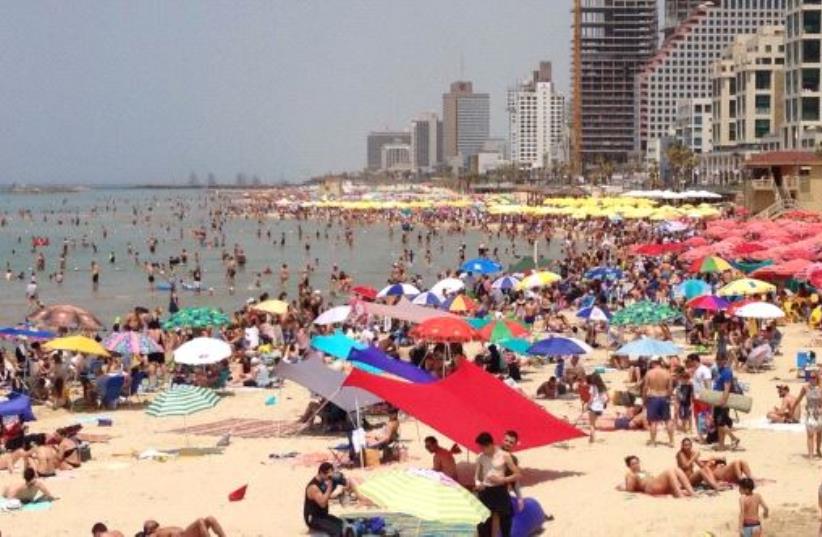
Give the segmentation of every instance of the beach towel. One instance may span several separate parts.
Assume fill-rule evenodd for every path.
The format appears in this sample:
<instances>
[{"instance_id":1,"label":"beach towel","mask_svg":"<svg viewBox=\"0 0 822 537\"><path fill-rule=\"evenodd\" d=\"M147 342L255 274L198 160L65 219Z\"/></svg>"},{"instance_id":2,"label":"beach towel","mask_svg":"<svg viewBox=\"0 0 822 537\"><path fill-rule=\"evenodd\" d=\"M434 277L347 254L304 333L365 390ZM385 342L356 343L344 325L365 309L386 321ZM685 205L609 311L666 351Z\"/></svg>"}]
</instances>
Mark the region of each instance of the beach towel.
<instances>
[{"instance_id":1,"label":"beach towel","mask_svg":"<svg viewBox=\"0 0 822 537\"><path fill-rule=\"evenodd\" d=\"M802 423L783 424L785 423L770 423L766 417L753 419L744 421L740 423L740 427L755 430L765 430L795 433L806 433L806 426Z\"/></svg>"}]
</instances>

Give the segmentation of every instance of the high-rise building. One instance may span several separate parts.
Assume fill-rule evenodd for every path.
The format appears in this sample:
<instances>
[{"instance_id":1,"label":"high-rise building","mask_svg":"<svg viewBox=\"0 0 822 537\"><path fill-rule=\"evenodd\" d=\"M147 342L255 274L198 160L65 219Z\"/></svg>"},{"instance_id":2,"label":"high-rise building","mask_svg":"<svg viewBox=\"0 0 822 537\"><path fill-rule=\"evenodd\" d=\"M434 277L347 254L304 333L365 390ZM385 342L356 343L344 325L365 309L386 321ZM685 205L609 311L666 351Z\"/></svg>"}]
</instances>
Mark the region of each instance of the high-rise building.
<instances>
[{"instance_id":1,"label":"high-rise building","mask_svg":"<svg viewBox=\"0 0 822 537\"><path fill-rule=\"evenodd\" d=\"M539 70L533 72L532 78L508 90L509 138L511 161L520 166L534 168L546 167L556 161L562 161L565 157L563 150L567 119L566 112L565 97L558 93L551 79L551 62L541 62Z\"/></svg>"},{"instance_id":2,"label":"high-rise building","mask_svg":"<svg viewBox=\"0 0 822 537\"><path fill-rule=\"evenodd\" d=\"M425 172L431 171L441 162L442 154L442 124L435 112L421 113L411 121L411 165L413 170Z\"/></svg>"},{"instance_id":3,"label":"high-rise building","mask_svg":"<svg viewBox=\"0 0 822 537\"><path fill-rule=\"evenodd\" d=\"M410 144L394 143L384 144L381 148L381 164L380 168L385 171L407 171L411 170L411 148Z\"/></svg>"},{"instance_id":4,"label":"high-rise building","mask_svg":"<svg viewBox=\"0 0 822 537\"><path fill-rule=\"evenodd\" d=\"M445 160L451 161L456 157L461 158L464 162L472 155L476 154L481 148L483 143L488 139L490 130L490 112L489 95L485 93L474 93L471 81L458 81L450 84L450 92L443 94L443 151Z\"/></svg>"},{"instance_id":5,"label":"high-rise building","mask_svg":"<svg viewBox=\"0 0 822 537\"><path fill-rule=\"evenodd\" d=\"M686 147L696 154L706 153L712 150L712 99L683 99L678 103L677 116L674 126L674 137L680 144Z\"/></svg>"},{"instance_id":6,"label":"high-rise building","mask_svg":"<svg viewBox=\"0 0 822 537\"><path fill-rule=\"evenodd\" d=\"M409 132L395 131L384 131L382 132L372 132L368 134L367 141L367 169L371 171L377 171L383 168L382 163L382 150L383 146L391 144L400 145L404 144L411 145L411 136Z\"/></svg>"},{"instance_id":7,"label":"high-rise building","mask_svg":"<svg viewBox=\"0 0 822 537\"><path fill-rule=\"evenodd\" d=\"M635 75L641 67L655 52L658 38L658 13L656 0L574 0L574 26L572 71L573 89L573 118L572 159L574 165L592 164L601 158L623 163L634 149L635 127Z\"/></svg>"},{"instance_id":8,"label":"high-rise building","mask_svg":"<svg viewBox=\"0 0 822 537\"><path fill-rule=\"evenodd\" d=\"M664 0L663 31L666 37L673 33L680 23L687 19L690 14L695 8L704 3L707 0Z\"/></svg>"},{"instance_id":9,"label":"high-rise building","mask_svg":"<svg viewBox=\"0 0 822 537\"><path fill-rule=\"evenodd\" d=\"M792 149L803 147L809 149L814 148L822 137L822 117L820 111L822 104L822 86L820 82L820 65L822 61L822 7L818 1L802 1L794 0L789 3L785 19L785 113L786 119L782 134L782 143L785 148Z\"/></svg>"},{"instance_id":10,"label":"high-rise building","mask_svg":"<svg viewBox=\"0 0 822 537\"><path fill-rule=\"evenodd\" d=\"M717 0L714 4L706 3L696 8L663 43L657 53L646 63L637 77L637 150L645 152L654 141L666 135L673 124L677 113L677 103L682 99L699 99L711 97L710 75L711 66L738 35L755 33L761 26L780 25L784 16L785 0Z\"/></svg>"}]
</instances>

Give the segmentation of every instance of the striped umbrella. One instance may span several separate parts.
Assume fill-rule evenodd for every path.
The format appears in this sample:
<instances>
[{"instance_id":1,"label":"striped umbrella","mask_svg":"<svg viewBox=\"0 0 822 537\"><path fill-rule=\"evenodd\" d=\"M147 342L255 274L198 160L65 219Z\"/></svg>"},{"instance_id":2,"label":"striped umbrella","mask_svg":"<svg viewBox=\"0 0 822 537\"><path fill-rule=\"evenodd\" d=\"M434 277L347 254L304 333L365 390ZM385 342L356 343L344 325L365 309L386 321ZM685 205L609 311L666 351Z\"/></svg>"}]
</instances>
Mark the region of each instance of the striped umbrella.
<instances>
[{"instance_id":1,"label":"striped umbrella","mask_svg":"<svg viewBox=\"0 0 822 537\"><path fill-rule=\"evenodd\" d=\"M215 392L209 389L187 385L176 385L157 396L147 408L146 413L153 417L186 416L214 407L220 399Z\"/></svg>"},{"instance_id":2,"label":"striped umbrella","mask_svg":"<svg viewBox=\"0 0 822 537\"><path fill-rule=\"evenodd\" d=\"M380 507L414 516L424 520L455 524L478 524L486 520L490 515L490 511L473 495L458 483L443 474L429 470L409 468L380 474L358 486L358 491Z\"/></svg>"},{"instance_id":3,"label":"striped umbrella","mask_svg":"<svg viewBox=\"0 0 822 537\"><path fill-rule=\"evenodd\" d=\"M489 323L479 330L480 337L486 341L495 342L503 340L517 338L527 336L529 332L528 328L516 321L512 320L500 320Z\"/></svg>"},{"instance_id":4,"label":"striped umbrella","mask_svg":"<svg viewBox=\"0 0 822 537\"><path fill-rule=\"evenodd\" d=\"M492 288L495 289L505 290L508 289L515 289L518 284L520 280L512 276L503 276L495 280L492 284Z\"/></svg>"},{"instance_id":5,"label":"striped umbrella","mask_svg":"<svg viewBox=\"0 0 822 537\"><path fill-rule=\"evenodd\" d=\"M734 269L728 262L721 258L716 256L706 256L702 258L695 260L689 268L690 272L697 273L722 272Z\"/></svg>"},{"instance_id":6,"label":"striped umbrella","mask_svg":"<svg viewBox=\"0 0 822 537\"><path fill-rule=\"evenodd\" d=\"M478 307L477 303L466 295L460 294L452 297L443 302L441 307L446 310L453 313L465 313L475 311Z\"/></svg>"},{"instance_id":7,"label":"striped umbrella","mask_svg":"<svg viewBox=\"0 0 822 537\"><path fill-rule=\"evenodd\" d=\"M109 335L103 341L103 346L108 350L124 356L129 355L145 355L164 352L163 348L155 341L147 335L139 332L129 331L124 332L117 332Z\"/></svg>"}]
</instances>

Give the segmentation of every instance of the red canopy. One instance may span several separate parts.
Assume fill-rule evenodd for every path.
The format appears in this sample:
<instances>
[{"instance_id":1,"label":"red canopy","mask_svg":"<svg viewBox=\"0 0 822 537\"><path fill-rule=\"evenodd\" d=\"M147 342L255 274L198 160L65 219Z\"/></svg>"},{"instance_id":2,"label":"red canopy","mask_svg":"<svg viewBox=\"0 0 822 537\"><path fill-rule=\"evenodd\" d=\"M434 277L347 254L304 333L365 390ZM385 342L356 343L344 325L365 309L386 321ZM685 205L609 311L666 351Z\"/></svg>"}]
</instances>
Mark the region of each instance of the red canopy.
<instances>
[{"instance_id":1,"label":"red canopy","mask_svg":"<svg viewBox=\"0 0 822 537\"><path fill-rule=\"evenodd\" d=\"M415 417L471 451L479 452L474 441L479 433L487 431L498 441L502 439L506 430L516 430L519 436L518 450L531 448L581 437L586 435L568 423L553 416L538 405L470 362L465 361L450 375L441 381L425 384L414 384L376 376L354 368L343 385L359 387L376 395Z\"/></svg>"},{"instance_id":2,"label":"red canopy","mask_svg":"<svg viewBox=\"0 0 822 537\"><path fill-rule=\"evenodd\" d=\"M682 251L686 246L681 243L650 243L637 245L631 249L635 255L656 256Z\"/></svg>"},{"instance_id":3,"label":"red canopy","mask_svg":"<svg viewBox=\"0 0 822 537\"><path fill-rule=\"evenodd\" d=\"M364 298L371 300L375 300L378 294L378 290L372 287L363 285L359 285L352 288L351 291L356 294Z\"/></svg>"}]
</instances>

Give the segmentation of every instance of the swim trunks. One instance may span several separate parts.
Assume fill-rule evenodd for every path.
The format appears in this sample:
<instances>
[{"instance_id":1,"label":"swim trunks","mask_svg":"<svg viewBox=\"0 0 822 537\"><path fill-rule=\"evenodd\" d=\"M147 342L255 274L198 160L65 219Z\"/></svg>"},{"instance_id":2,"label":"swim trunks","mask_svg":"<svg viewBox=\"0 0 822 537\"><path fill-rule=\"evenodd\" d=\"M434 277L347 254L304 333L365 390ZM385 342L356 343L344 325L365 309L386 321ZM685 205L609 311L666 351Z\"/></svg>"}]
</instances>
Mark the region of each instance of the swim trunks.
<instances>
[{"instance_id":1,"label":"swim trunks","mask_svg":"<svg viewBox=\"0 0 822 537\"><path fill-rule=\"evenodd\" d=\"M647 420L649 423L670 421L671 418L670 405L668 398L663 396L651 396L646 397L647 413Z\"/></svg>"}]
</instances>

